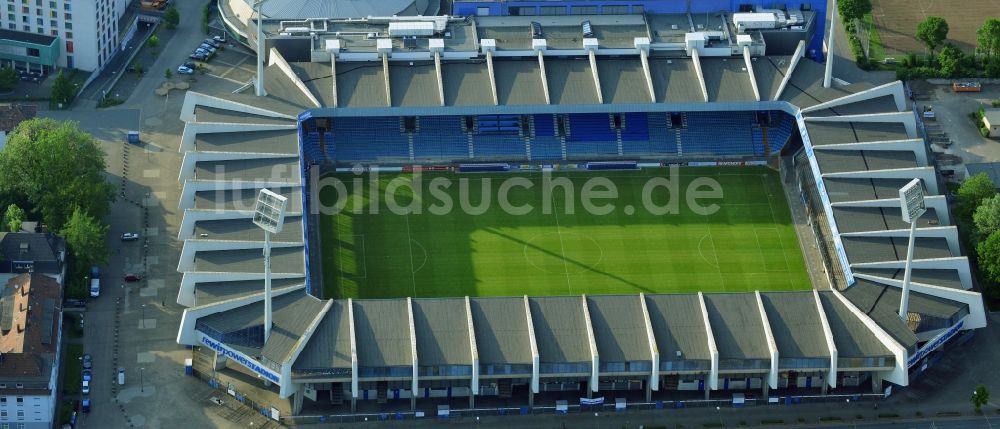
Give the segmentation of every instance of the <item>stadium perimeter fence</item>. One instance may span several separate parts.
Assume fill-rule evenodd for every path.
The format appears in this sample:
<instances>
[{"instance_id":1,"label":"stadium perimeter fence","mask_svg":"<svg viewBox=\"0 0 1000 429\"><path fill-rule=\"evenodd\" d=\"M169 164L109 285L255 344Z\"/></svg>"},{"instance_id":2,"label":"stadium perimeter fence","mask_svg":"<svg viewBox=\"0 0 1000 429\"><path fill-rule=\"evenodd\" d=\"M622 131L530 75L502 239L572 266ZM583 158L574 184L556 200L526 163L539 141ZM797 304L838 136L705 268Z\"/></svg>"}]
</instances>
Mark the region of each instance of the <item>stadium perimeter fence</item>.
<instances>
[{"instance_id":1,"label":"stadium perimeter fence","mask_svg":"<svg viewBox=\"0 0 1000 429\"><path fill-rule=\"evenodd\" d=\"M465 409L449 409L446 416L438 416L436 410L340 414L301 416L282 416L282 422L297 424L322 423L352 423L365 422L445 419L450 420L467 420L483 417L508 416L512 418L519 416L591 413L626 413L632 411L660 411L667 413L671 410L694 408L747 408L763 406L779 407L799 404L856 402L857 403L872 403L885 396L881 394L856 394L834 395L794 395L747 399L741 404L734 404L732 399L665 401L630 403L623 409L618 409L614 403L606 403L598 405L567 405L564 410L555 406L477 408Z\"/></svg>"}]
</instances>

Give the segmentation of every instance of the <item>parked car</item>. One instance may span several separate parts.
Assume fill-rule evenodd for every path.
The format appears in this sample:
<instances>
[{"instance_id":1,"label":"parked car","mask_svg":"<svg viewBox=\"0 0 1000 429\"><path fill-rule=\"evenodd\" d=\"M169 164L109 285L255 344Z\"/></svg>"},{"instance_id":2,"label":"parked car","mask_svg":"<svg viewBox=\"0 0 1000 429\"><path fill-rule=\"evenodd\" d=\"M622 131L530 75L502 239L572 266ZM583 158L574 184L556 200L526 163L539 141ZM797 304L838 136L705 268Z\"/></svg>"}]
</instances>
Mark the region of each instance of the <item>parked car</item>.
<instances>
[{"instance_id":1,"label":"parked car","mask_svg":"<svg viewBox=\"0 0 1000 429\"><path fill-rule=\"evenodd\" d=\"M177 73L179 74L186 75L190 75L194 74L194 69L187 67L182 65L177 68Z\"/></svg>"},{"instance_id":2,"label":"parked car","mask_svg":"<svg viewBox=\"0 0 1000 429\"><path fill-rule=\"evenodd\" d=\"M122 241L133 241L138 240L140 234L136 233L124 233L121 238Z\"/></svg>"},{"instance_id":3,"label":"parked car","mask_svg":"<svg viewBox=\"0 0 1000 429\"><path fill-rule=\"evenodd\" d=\"M195 62L191 61L187 61L183 63L182 66L192 69L196 69L197 68L197 64Z\"/></svg>"},{"instance_id":4,"label":"parked car","mask_svg":"<svg viewBox=\"0 0 1000 429\"><path fill-rule=\"evenodd\" d=\"M84 397L81 403L81 406L82 410L85 414L90 412L90 407L91 405L89 397Z\"/></svg>"},{"instance_id":5,"label":"parked car","mask_svg":"<svg viewBox=\"0 0 1000 429\"><path fill-rule=\"evenodd\" d=\"M92 380L92 370L90 369L84 369L82 372L83 379L84 381L88 381Z\"/></svg>"},{"instance_id":6,"label":"parked car","mask_svg":"<svg viewBox=\"0 0 1000 429\"><path fill-rule=\"evenodd\" d=\"M119 367L117 373L117 381L119 385L124 385L125 383L125 371L124 367Z\"/></svg>"},{"instance_id":7,"label":"parked car","mask_svg":"<svg viewBox=\"0 0 1000 429\"><path fill-rule=\"evenodd\" d=\"M194 53L188 56L190 57L188 58L193 59L199 61L205 61L207 60L207 56L202 54Z\"/></svg>"},{"instance_id":8,"label":"parked car","mask_svg":"<svg viewBox=\"0 0 1000 429\"><path fill-rule=\"evenodd\" d=\"M196 48L194 52L195 54L199 54L207 56L210 52L206 49L199 47L200 48Z\"/></svg>"},{"instance_id":9,"label":"parked car","mask_svg":"<svg viewBox=\"0 0 1000 429\"><path fill-rule=\"evenodd\" d=\"M81 393L85 395L89 394L90 392L90 381L85 379L82 383Z\"/></svg>"},{"instance_id":10,"label":"parked car","mask_svg":"<svg viewBox=\"0 0 1000 429\"><path fill-rule=\"evenodd\" d=\"M224 43L226 42L226 38L224 33L223 35L219 35L213 36L213 40L219 43Z\"/></svg>"},{"instance_id":11,"label":"parked car","mask_svg":"<svg viewBox=\"0 0 1000 429\"><path fill-rule=\"evenodd\" d=\"M199 46L199 49L202 49L210 53L214 53L216 52L216 48L215 47L204 43Z\"/></svg>"},{"instance_id":12,"label":"parked car","mask_svg":"<svg viewBox=\"0 0 1000 429\"><path fill-rule=\"evenodd\" d=\"M86 301L81 299L66 299L64 302L64 308L86 308Z\"/></svg>"},{"instance_id":13,"label":"parked car","mask_svg":"<svg viewBox=\"0 0 1000 429\"><path fill-rule=\"evenodd\" d=\"M91 355L85 353L82 357L82 364L84 369L87 370L91 369L93 364Z\"/></svg>"},{"instance_id":14,"label":"parked car","mask_svg":"<svg viewBox=\"0 0 1000 429\"><path fill-rule=\"evenodd\" d=\"M137 274L131 273L124 275L124 281L129 282L136 282L141 280L141 276Z\"/></svg>"},{"instance_id":15,"label":"parked car","mask_svg":"<svg viewBox=\"0 0 1000 429\"><path fill-rule=\"evenodd\" d=\"M211 46L215 48L221 47L221 43L220 43L216 41L212 38L207 38L202 41L203 44L206 44Z\"/></svg>"}]
</instances>

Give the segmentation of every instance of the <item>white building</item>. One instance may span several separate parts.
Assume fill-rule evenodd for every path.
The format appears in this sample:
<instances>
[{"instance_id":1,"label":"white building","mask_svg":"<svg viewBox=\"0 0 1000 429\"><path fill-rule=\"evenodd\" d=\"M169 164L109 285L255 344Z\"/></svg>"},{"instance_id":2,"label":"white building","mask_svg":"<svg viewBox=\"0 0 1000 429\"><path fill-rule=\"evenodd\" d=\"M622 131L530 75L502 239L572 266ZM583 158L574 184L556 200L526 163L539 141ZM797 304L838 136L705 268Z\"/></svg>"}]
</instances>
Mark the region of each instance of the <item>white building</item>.
<instances>
[{"instance_id":1,"label":"white building","mask_svg":"<svg viewBox=\"0 0 1000 429\"><path fill-rule=\"evenodd\" d=\"M101 69L118 47L119 32L118 21L126 9L124 0L2 0L3 11L0 15L0 28L32 37L18 37L9 33L4 37L0 37L0 61L6 64L12 61L29 63L33 69L53 66L92 71ZM50 53L46 47L36 48L38 35L58 38Z\"/></svg>"}]
</instances>

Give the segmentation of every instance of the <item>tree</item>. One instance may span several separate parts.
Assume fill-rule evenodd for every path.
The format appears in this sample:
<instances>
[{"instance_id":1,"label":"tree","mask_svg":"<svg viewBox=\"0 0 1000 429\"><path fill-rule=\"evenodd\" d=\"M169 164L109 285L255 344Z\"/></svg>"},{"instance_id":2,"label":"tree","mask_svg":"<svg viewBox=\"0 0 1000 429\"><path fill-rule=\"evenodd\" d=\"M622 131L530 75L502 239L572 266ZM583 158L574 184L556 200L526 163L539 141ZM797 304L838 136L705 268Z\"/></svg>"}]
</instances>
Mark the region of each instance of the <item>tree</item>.
<instances>
[{"instance_id":1,"label":"tree","mask_svg":"<svg viewBox=\"0 0 1000 429\"><path fill-rule=\"evenodd\" d=\"M109 229L109 225L104 225L97 219L88 215L77 207L71 215L60 233L66 240L68 247L76 262L76 267L88 267L92 265L105 263L108 255L105 239Z\"/></svg>"},{"instance_id":2,"label":"tree","mask_svg":"<svg viewBox=\"0 0 1000 429\"><path fill-rule=\"evenodd\" d=\"M166 25L167 29L175 29L179 23L180 19L179 13L175 6L171 5L166 10L163 15L163 19Z\"/></svg>"},{"instance_id":3,"label":"tree","mask_svg":"<svg viewBox=\"0 0 1000 429\"><path fill-rule=\"evenodd\" d=\"M105 181L104 173L105 167L104 154L91 135L79 130L75 122L67 121L61 122L46 118L37 118L22 122L10 133L4 150L0 151L0 193L7 193L16 198L20 198L29 203L44 222L53 230L59 230L77 207L98 219L107 213L114 194L112 186Z\"/></svg>"},{"instance_id":4,"label":"tree","mask_svg":"<svg viewBox=\"0 0 1000 429\"><path fill-rule=\"evenodd\" d=\"M147 39L146 44L149 48L155 48L160 45L160 41L157 35L152 35Z\"/></svg>"},{"instance_id":5,"label":"tree","mask_svg":"<svg viewBox=\"0 0 1000 429\"><path fill-rule=\"evenodd\" d=\"M141 76L143 73L143 65L138 59L134 59L132 63L131 67L135 72L136 73Z\"/></svg>"},{"instance_id":6,"label":"tree","mask_svg":"<svg viewBox=\"0 0 1000 429\"><path fill-rule=\"evenodd\" d=\"M977 413L981 411L982 406L986 405L989 399L989 393L987 387L983 384L979 384L974 390L970 400L975 409Z\"/></svg>"},{"instance_id":7,"label":"tree","mask_svg":"<svg viewBox=\"0 0 1000 429\"><path fill-rule=\"evenodd\" d=\"M967 219L971 219L972 215L983 200L992 197L997 194L996 186L986 173L981 173L966 179L959 188L957 192L957 204L959 215Z\"/></svg>"},{"instance_id":8,"label":"tree","mask_svg":"<svg viewBox=\"0 0 1000 429\"><path fill-rule=\"evenodd\" d=\"M989 235L996 231L1000 230L1000 194L998 194L983 200L973 213L973 220L977 230L984 237Z\"/></svg>"},{"instance_id":9,"label":"tree","mask_svg":"<svg viewBox=\"0 0 1000 429\"><path fill-rule=\"evenodd\" d=\"M943 43L947 37L949 30L948 25L944 18L936 16L930 16L918 24L916 35L917 39L921 40L928 48L932 57L934 56L934 50Z\"/></svg>"},{"instance_id":10,"label":"tree","mask_svg":"<svg viewBox=\"0 0 1000 429\"><path fill-rule=\"evenodd\" d=\"M4 223L8 228L9 231L13 232L17 232L21 230L21 225L26 219L26 215L23 209L15 204L10 204L7 208L6 212L3 217Z\"/></svg>"},{"instance_id":11,"label":"tree","mask_svg":"<svg viewBox=\"0 0 1000 429\"><path fill-rule=\"evenodd\" d=\"M866 14L870 13L872 9L871 0L840 0L838 3L838 9L841 16L846 23L855 19L861 19Z\"/></svg>"},{"instance_id":12,"label":"tree","mask_svg":"<svg viewBox=\"0 0 1000 429\"><path fill-rule=\"evenodd\" d=\"M71 100L75 97L75 89L69 78L61 71L59 71L54 80L51 95L52 99L56 102L67 106Z\"/></svg>"},{"instance_id":13,"label":"tree","mask_svg":"<svg viewBox=\"0 0 1000 429\"><path fill-rule=\"evenodd\" d=\"M988 278L994 282L1000 282L1000 232L992 232L985 240L980 241L976 248L979 266L982 272L986 274Z\"/></svg>"},{"instance_id":14,"label":"tree","mask_svg":"<svg viewBox=\"0 0 1000 429\"><path fill-rule=\"evenodd\" d=\"M985 22L977 31L977 50L981 53L989 60L1000 60L1000 19L996 18L988 18Z\"/></svg>"},{"instance_id":15,"label":"tree","mask_svg":"<svg viewBox=\"0 0 1000 429\"><path fill-rule=\"evenodd\" d=\"M941 72L944 77L957 77L968 76L971 72L971 58L958 48L951 44L947 44L942 49L938 55L938 62Z\"/></svg>"},{"instance_id":16,"label":"tree","mask_svg":"<svg viewBox=\"0 0 1000 429\"><path fill-rule=\"evenodd\" d=\"M172 73L171 69L167 68L164 72L164 78L167 79L171 79L173 74Z\"/></svg>"},{"instance_id":17,"label":"tree","mask_svg":"<svg viewBox=\"0 0 1000 429\"><path fill-rule=\"evenodd\" d=\"M19 81L16 73L14 69L6 67L1 69L0 70L0 91L10 91L14 89L17 85Z\"/></svg>"}]
</instances>

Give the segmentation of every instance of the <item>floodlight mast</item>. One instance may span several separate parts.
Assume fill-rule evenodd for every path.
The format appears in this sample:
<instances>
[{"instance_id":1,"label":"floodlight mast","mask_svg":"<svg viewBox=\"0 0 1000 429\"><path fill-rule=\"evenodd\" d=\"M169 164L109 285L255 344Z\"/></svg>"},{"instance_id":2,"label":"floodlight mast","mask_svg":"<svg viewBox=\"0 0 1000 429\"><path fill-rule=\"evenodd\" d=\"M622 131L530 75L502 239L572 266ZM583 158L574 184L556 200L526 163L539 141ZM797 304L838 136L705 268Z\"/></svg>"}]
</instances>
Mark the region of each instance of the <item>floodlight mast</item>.
<instances>
[{"instance_id":1,"label":"floodlight mast","mask_svg":"<svg viewBox=\"0 0 1000 429\"><path fill-rule=\"evenodd\" d=\"M253 222L264 231L264 246L263 250L264 264L264 297L265 309L264 332L264 342L266 343L269 338L272 326L272 302L271 279L271 265L270 256L271 252L270 237L271 233L278 233L282 230L287 202L286 198L267 189L261 189L258 195L255 207Z\"/></svg>"},{"instance_id":2,"label":"floodlight mast","mask_svg":"<svg viewBox=\"0 0 1000 429\"><path fill-rule=\"evenodd\" d=\"M914 179L899 190L901 208L903 221L910 223L909 237L906 260L904 270L904 275L902 291L900 301L899 316L904 322L907 321L908 305L911 277L912 263L915 241L915 231L918 218L926 212L922 183L920 179Z\"/></svg>"}]
</instances>

